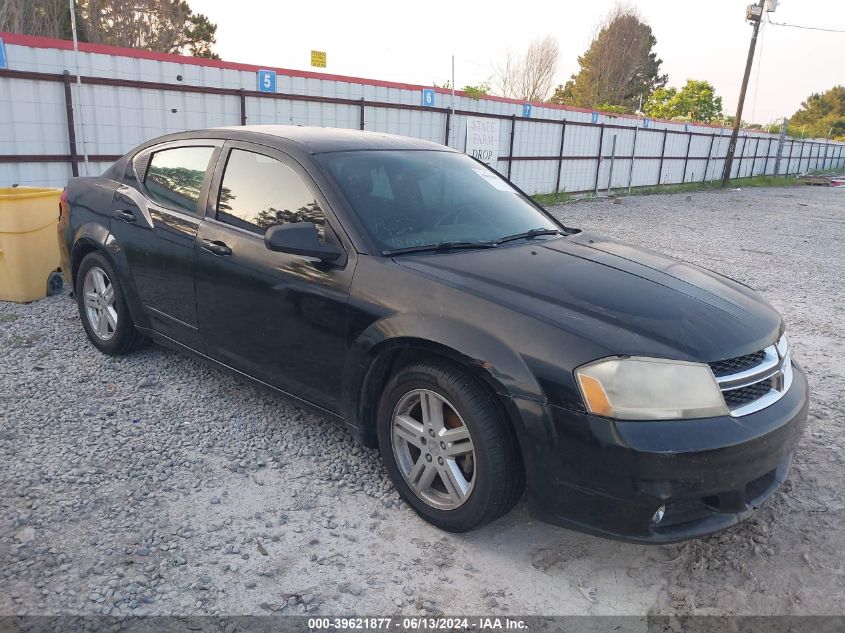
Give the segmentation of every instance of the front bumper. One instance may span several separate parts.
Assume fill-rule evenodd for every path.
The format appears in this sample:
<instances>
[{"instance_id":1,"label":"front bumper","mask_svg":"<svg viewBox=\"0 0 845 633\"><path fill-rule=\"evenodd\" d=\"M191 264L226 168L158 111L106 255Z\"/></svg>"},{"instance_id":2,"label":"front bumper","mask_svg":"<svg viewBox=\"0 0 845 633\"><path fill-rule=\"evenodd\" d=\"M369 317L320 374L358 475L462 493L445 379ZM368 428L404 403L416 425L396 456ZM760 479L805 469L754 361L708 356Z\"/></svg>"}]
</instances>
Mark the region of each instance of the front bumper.
<instances>
[{"instance_id":1,"label":"front bumper","mask_svg":"<svg viewBox=\"0 0 845 633\"><path fill-rule=\"evenodd\" d=\"M529 510L539 519L573 529L627 541L647 543L667 543L698 537L727 528L748 518L785 480L795 448L807 421L808 389L805 373L795 364L792 387L779 401L760 411L740 418L724 417L676 421L618 421L550 406L550 431L555 441L530 446L534 461L527 468ZM653 520L656 511L665 506L664 518L657 524Z\"/></svg>"}]
</instances>

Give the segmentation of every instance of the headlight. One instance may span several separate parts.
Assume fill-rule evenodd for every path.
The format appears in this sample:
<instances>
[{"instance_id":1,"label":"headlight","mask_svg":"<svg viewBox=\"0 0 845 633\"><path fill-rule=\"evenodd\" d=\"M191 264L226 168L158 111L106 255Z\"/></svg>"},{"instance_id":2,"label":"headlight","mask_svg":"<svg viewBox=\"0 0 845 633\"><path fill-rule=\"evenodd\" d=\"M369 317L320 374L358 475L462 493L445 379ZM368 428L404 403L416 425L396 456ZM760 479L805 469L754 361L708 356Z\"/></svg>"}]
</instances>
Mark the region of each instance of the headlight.
<instances>
[{"instance_id":1,"label":"headlight","mask_svg":"<svg viewBox=\"0 0 845 633\"><path fill-rule=\"evenodd\" d=\"M591 413L612 418L632 420L661 420L709 417L729 414L725 402L709 366L705 364L640 357L602 359L578 368L575 373L586 406Z\"/></svg>"}]
</instances>

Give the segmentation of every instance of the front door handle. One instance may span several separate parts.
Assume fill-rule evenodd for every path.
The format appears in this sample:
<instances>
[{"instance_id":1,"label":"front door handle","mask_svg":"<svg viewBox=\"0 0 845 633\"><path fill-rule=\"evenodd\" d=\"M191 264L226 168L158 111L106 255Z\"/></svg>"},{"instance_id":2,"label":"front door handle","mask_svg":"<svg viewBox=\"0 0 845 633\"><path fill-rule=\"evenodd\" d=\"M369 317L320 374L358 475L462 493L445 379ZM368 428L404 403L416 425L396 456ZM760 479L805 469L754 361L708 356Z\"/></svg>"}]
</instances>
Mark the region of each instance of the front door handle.
<instances>
[{"instance_id":1,"label":"front door handle","mask_svg":"<svg viewBox=\"0 0 845 633\"><path fill-rule=\"evenodd\" d=\"M232 254L232 249L222 241L216 240L203 239L203 249L217 256L228 256Z\"/></svg>"},{"instance_id":2,"label":"front door handle","mask_svg":"<svg viewBox=\"0 0 845 633\"><path fill-rule=\"evenodd\" d=\"M115 210L115 216L120 219L126 222L135 222L136 220L134 213L124 210Z\"/></svg>"}]
</instances>

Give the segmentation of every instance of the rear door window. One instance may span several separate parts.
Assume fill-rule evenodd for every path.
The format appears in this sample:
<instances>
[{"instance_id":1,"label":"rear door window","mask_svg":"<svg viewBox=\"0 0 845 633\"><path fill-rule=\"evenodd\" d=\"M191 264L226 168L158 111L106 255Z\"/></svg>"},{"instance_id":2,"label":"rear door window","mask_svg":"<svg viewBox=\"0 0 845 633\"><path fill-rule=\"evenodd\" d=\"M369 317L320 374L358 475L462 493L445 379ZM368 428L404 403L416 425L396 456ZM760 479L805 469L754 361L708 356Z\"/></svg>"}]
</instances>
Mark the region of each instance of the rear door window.
<instances>
[{"instance_id":1,"label":"rear door window","mask_svg":"<svg viewBox=\"0 0 845 633\"><path fill-rule=\"evenodd\" d=\"M239 149L232 149L227 161L218 198L217 219L222 222L263 235L271 226L297 222L311 222L315 224L322 239L325 222L325 216L315 196L306 183L292 168L269 156Z\"/></svg>"},{"instance_id":2,"label":"rear door window","mask_svg":"<svg viewBox=\"0 0 845 633\"><path fill-rule=\"evenodd\" d=\"M145 178L145 188L151 199L168 208L192 214L197 213L197 205L208 165L215 147L196 146L162 149L153 153Z\"/></svg>"}]
</instances>

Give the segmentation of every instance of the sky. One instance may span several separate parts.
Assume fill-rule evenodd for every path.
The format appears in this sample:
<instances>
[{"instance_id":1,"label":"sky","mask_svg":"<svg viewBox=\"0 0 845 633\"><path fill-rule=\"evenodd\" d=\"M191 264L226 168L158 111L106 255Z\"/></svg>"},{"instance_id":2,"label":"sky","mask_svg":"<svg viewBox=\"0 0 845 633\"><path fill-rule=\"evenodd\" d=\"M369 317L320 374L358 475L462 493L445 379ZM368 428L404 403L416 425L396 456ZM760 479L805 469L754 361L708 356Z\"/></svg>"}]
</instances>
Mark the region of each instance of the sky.
<instances>
[{"instance_id":1,"label":"sky","mask_svg":"<svg viewBox=\"0 0 845 633\"><path fill-rule=\"evenodd\" d=\"M188 0L192 10L205 14L218 25L216 50L223 60L310 71L311 49L327 52L327 67L324 72L423 85L444 84L451 76L451 55L455 55L456 86L474 85L489 78L508 50L523 52L533 39L550 35L558 39L561 53L556 83L563 83L578 69L577 58L589 46L598 23L616 4L615 0L468 1L464 0L412 2L374 0L297 2L246 0ZM735 113L752 28L744 19L747 0L630 0L652 29L657 40L656 51L671 85L680 86L689 78L709 80L723 98L725 114ZM759 41L742 119L754 123L767 123L795 112L806 97L845 82L845 33L831 33L764 24ZM840 0L780 0L771 21L845 30L845 4Z\"/></svg>"}]
</instances>

